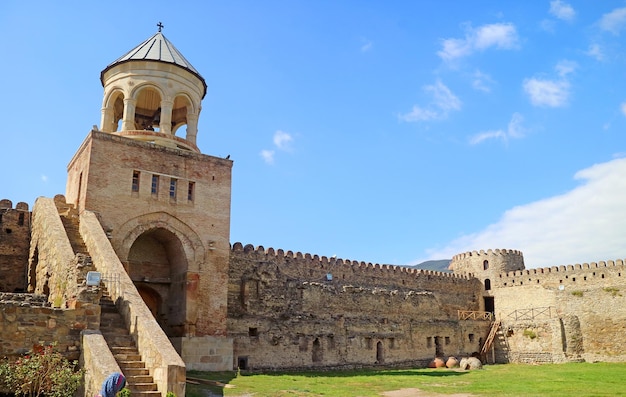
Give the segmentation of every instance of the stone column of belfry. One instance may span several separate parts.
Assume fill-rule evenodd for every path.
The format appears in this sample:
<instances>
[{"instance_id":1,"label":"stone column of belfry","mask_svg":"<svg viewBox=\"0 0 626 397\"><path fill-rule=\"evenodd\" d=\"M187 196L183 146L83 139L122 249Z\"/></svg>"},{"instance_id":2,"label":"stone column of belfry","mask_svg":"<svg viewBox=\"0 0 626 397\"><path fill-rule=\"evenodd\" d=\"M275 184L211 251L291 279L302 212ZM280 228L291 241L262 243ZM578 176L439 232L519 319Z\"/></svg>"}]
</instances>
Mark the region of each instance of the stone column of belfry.
<instances>
[{"instance_id":1,"label":"stone column of belfry","mask_svg":"<svg viewBox=\"0 0 626 397\"><path fill-rule=\"evenodd\" d=\"M194 144L196 144L196 139L198 128L197 130L198 123L198 119L199 117L197 113L194 113L188 112L186 116L187 122L187 130L186 139Z\"/></svg>"},{"instance_id":2,"label":"stone column of belfry","mask_svg":"<svg viewBox=\"0 0 626 397\"><path fill-rule=\"evenodd\" d=\"M165 99L161 101L161 108L160 123L159 128L161 133L169 135L173 134L172 133L172 128L171 121L172 117L173 101Z\"/></svg>"},{"instance_id":3,"label":"stone column of belfry","mask_svg":"<svg viewBox=\"0 0 626 397\"><path fill-rule=\"evenodd\" d=\"M122 130L127 131L136 130L135 123L135 112L136 100L132 98L124 98L124 106L123 121Z\"/></svg>"},{"instance_id":4,"label":"stone column of belfry","mask_svg":"<svg viewBox=\"0 0 626 397\"><path fill-rule=\"evenodd\" d=\"M101 112L101 127L100 127L103 132L114 132L116 128L114 125L114 108L112 104L108 104L106 107L102 107Z\"/></svg>"}]
</instances>

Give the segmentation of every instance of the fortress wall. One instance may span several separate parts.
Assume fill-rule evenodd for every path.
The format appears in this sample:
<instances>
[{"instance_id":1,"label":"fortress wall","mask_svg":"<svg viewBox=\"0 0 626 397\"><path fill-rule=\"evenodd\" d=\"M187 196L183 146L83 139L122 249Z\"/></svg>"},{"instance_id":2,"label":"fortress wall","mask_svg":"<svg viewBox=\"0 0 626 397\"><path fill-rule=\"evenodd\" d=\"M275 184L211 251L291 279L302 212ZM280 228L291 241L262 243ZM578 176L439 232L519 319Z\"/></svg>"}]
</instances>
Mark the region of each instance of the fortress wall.
<instances>
[{"instance_id":1,"label":"fortress wall","mask_svg":"<svg viewBox=\"0 0 626 397\"><path fill-rule=\"evenodd\" d=\"M581 355L588 362L601 361L626 361L626 341L624 334L626 319L626 283L613 283L609 281L603 285L577 286L567 286L563 289L555 292L557 303L557 308L562 316L573 316L577 319L580 329L580 336L582 347Z\"/></svg>"},{"instance_id":2,"label":"fortress wall","mask_svg":"<svg viewBox=\"0 0 626 397\"><path fill-rule=\"evenodd\" d=\"M425 366L436 354L436 339L441 353L448 355L477 351L479 339L487 334L490 322L478 321L458 321L457 310L478 310L480 281L438 272L420 271L394 266L368 264L270 249L256 248L237 243L232 247L229 274L228 324L229 336L233 337L235 366L245 366L249 369L308 368L316 367L411 364Z\"/></svg>"},{"instance_id":3,"label":"fortress wall","mask_svg":"<svg viewBox=\"0 0 626 397\"><path fill-rule=\"evenodd\" d=\"M90 328L97 328L99 324L100 311L98 305L86 303L75 309L51 308L45 296L32 294L0 293L0 341L0 353L2 357L19 355L31 350L33 346L57 343L55 349L71 360L79 360L81 331Z\"/></svg>"},{"instance_id":4,"label":"fortress wall","mask_svg":"<svg viewBox=\"0 0 626 397\"><path fill-rule=\"evenodd\" d=\"M255 248L251 245L244 246L240 243L235 243L231 249L230 270L231 281L254 277L254 273L275 271L282 277L311 282L326 282L330 273L333 283L352 284L362 286L375 286L385 288L409 289L446 292L438 297L445 304L455 307L461 305L464 310L478 310L478 306L472 306L472 301L477 300L476 291L477 286L476 281L465 276L450 273L408 268L400 266L375 264L301 253L297 252L269 249L265 250L262 246ZM468 302L470 306L476 308L467 308ZM263 266L268 268L263 271Z\"/></svg>"},{"instance_id":5,"label":"fortress wall","mask_svg":"<svg viewBox=\"0 0 626 397\"><path fill-rule=\"evenodd\" d=\"M0 275L0 291L9 292L24 292L27 288L27 268L30 245L30 232L31 215L27 203L19 202L13 209L13 203L7 199L2 199L0 202Z\"/></svg>"},{"instance_id":6,"label":"fortress wall","mask_svg":"<svg viewBox=\"0 0 626 397\"><path fill-rule=\"evenodd\" d=\"M36 274L30 274L31 282L30 288L34 288L35 293L47 295L50 302L56 307L60 307L65 303L66 291L71 288L75 288L77 283L77 274L76 267L71 265L76 258L61 220L54 200L46 197L39 197L35 202L32 223L32 243L30 249L31 272Z\"/></svg>"},{"instance_id":7,"label":"fortress wall","mask_svg":"<svg viewBox=\"0 0 626 397\"><path fill-rule=\"evenodd\" d=\"M622 284L626 284L626 267L622 259L570 265L521 270L500 274L491 280L492 286L500 288L525 285L540 285L547 288L557 288L561 285L573 287L578 286L582 287L589 286L602 286L613 283Z\"/></svg>"},{"instance_id":8,"label":"fortress wall","mask_svg":"<svg viewBox=\"0 0 626 397\"><path fill-rule=\"evenodd\" d=\"M479 349L479 338L487 334L490 323L482 321L469 321L461 322L452 320L443 312L435 294L428 292L400 291L375 288L337 286L328 284L306 282L299 284L276 284L271 293L265 288L261 297L254 296L244 304L248 312L229 317L229 334L234 340L235 366L243 356L247 361L247 369L313 368L317 367L390 365L407 364L425 366L436 354L435 338L440 339L442 355L468 355ZM379 362L378 349L382 349L383 362ZM476 336L471 342L469 333Z\"/></svg>"},{"instance_id":9,"label":"fortress wall","mask_svg":"<svg viewBox=\"0 0 626 397\"><path fill-rule=\"evenodd\" d=\"M511 273L502 278L507 280L507 285L492 291L495 301L496 313L506 327L513 327L518 335L514 339L509 338L509 348L512 359L524 362L536 353L529 347L536 346L543 346L543 351L554 362L583 359L587 361L626 361L626 341L623 336L626 319L626 283L622 261L612 262L594 264L542 269ZM544 322L558 322L558 326L550 325L554 332L541 331L546 327ZM520 338L525 333L533 332L537 335L536 339ZM531 320L527 316L535 316Z\"/></svg>"}]
</instances>

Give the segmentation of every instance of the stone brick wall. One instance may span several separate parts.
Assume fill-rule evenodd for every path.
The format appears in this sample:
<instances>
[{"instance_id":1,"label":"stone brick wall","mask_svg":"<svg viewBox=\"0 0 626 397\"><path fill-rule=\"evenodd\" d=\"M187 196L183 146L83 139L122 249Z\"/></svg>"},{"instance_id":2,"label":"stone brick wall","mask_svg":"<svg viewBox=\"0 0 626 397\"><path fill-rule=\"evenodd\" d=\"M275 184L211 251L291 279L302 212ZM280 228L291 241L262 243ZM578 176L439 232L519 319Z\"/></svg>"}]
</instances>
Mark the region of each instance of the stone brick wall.
<instances>
[{"instance_id":1,"label":"stone brick wall","mask_svg":"<svg viewBox=\"0 0 626 397\"><path fill-rule=\"evenodd\" d=\"M230 222L231 160L152 144L92 130L68 166L68 179L66 194L68 202L76 205L79 213L86 209L96 213L118 256L125 265L138 286L158 291L164 304L173 303L161 313L176 330L169 335L222 336L226 335L226 310ZM141 258L141 247L134 243L142 236L150 235L155 230L154 239L164 241L162 245L174 259L170 261L168 268L154 274L160 283L169 282L173 284L166 295L149 279L155 268L163 265L163 261L135 260L133 252ZM185 304L171 293L180 289L174 282L180 282L187 287ZM170 197L170 185L173 179L178 182L174 197ZM158 190L152 191L152 177L158 178ZM136 173L137 189L133 191L133 177ZM192 200L187 196L192 183ZM154 255L143 258L155 259Z\"/></svg>"},{"instance_id":2,"label":"stone brick wall","mask_svg":"<svg viewBox=\"0 0 626 397\"><path fill-rule=\"evenodd\" d=\"M74 309L53 308L47 301L45 296L19 293L0 293L0 346L0 356L5 357L17 356L31 350L34 345L47 345L53 342L57 344L55 349L65 355L69 360L79 360L81 342L80 335L82 330L99 328L100 316L99 305L85 303Z\"/></svg>"},{"instance_id":3,"label":"stone brick wall","mask_svg":"<svg viewBox=\"0 0 626 397\"><path fill-rule=\"evenodd\" d=\"M467 355L479 349L479 343L488 333L489 321L458 321L458 310L477 310L481 282L446 273L419 271L393 266L382 266L279 251L235 244L231 252L229 279L229 335L234 339L234 365L248 369L257 369L424 365L436 355Z\"/></svg>"},{"instance_id":4,"label":"stone brick wall","mask_svg":"<svg viewBox=\"0 0 626 397\"><path fill-rule=\"evenodd\" d=\"M27 288L27 267L30 245L30 228L31 216L27 203L20 202L13 208L12 201L3 198L0 202L0 276L0 291L17 292L25 292Z\"/></svg>"}]
</instances>

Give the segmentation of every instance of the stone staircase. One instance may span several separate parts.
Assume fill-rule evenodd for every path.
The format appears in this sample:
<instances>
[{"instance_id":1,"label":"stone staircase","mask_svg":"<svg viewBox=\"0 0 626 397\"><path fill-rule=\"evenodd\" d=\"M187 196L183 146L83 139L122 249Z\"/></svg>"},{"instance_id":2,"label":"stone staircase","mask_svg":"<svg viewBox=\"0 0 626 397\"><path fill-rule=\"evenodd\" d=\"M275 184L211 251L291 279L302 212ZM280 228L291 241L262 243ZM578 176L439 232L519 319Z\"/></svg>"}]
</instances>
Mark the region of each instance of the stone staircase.
<instances>
[{"instance_id":1,"label":"stone staircase","mask_svg":"<svg viewBox=\"0 0 626 397\"><path fill-rule=\"evenodd\" d=\"M60 217L64 227L72 248L75 254L80 254L89 255L88 250L79 232L79 218L75 216L60 214Z\"/></svg>"},{"instance_id":2,"label":"stone staircase","mask_svg":"<svg viewBox=\"0 0 626 397\"><path fill-rule=\"evenodd\" d=\"M106 290L105 290L101 299L101 321L100 330L111 351L127 381L126 387L130 388L132 396L161 396L153 379L145 365L137 348L134 341L126 328L122 317Z\"/></svg>"}]
</instances>

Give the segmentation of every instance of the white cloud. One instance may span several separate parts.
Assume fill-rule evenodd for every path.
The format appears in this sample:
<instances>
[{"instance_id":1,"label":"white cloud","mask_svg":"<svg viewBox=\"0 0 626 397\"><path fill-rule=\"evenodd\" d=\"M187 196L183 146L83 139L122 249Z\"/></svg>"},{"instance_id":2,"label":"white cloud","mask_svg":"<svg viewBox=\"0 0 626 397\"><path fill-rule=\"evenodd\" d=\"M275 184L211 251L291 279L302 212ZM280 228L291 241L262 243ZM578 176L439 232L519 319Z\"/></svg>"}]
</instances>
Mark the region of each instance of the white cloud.
<instances>
[{"instance_id":1,"label":"white cloud","mask_svg":"<svg viewBox=\"0 0 626 397\"><path fill-rule=\"evenodd\" d=\"M598 44L591 44L586 54L594 58L599 61L604 61L605 57L604 53L601 48Z\"/></svg>"},{"instance_id":2,"label":"white cloud","mask_svg":"<svg viewBox=\"0 0 626 397\"><path fill-rule=\"evenodd\" d=\"M574 72L578 66L576 62L567 60L560 60L555 67L555 68L560 77L565 77L570 74Z\"/></svg>"},{"instance_id":3,"label":"white cloud","mask_svg":"<svg viewBox=\"0 0 626 397\"><path fill-rule=\"evenodd\" d=\"M361 49L360 47L361 52L367 52L371 50L373 46L373 44L371 41L367 40L365 40L364 44L361 45Z\"/></svg>"},{"instance_id":4,"label":"white cloud","mask_svg":"<svg viewBox=\"0 0 626 397\"><path fill-rule=\"evenodd\" d=\"M599 23L600 28L603 30L608 31L616 35L618 35L622 29L626 26L626 8L618 8L608 13L603 15Z\"/></svg>"},{"instance_id":5,"label":"white cloud","mask_svg":"<svg viewBox=\"0 0 626 397\"><path fill-rule=\"evenodd\" d=\"M624 114L626 117L626 102L620 105L620 109L623 115Z\"/></svg>"},{"instance_id":6,"label":"white cloud","mask_svg":"<svg viewBox=\"0 0 626 397\"><path fill-rule=\"evenodd\" d=\"M290 146L293 140L293 137L288 133L284 132L280 130L277 130L274 135L273 138L274 145L280 150L289 151L291 150L291 146Z\"/></svg>"},{"instance_id":7,"label":"white cloud","mask_svg":"<svg viewBox=\"0 0 626 397\"><path fill-rule=\"evenodd\" d=\"M468 28L463 39L451 38L442 40L442 49L437 53L443 60L448 61L471 55L474 51L483 51L490 48L503 49L513 49L518 47L519 43L518 35L515 26L509 23L496 23L481 26L475 29Z\"/></svg>"},{"instance_id":8,"label":"white cloud","mask_svg":"<svg viewBox=\"0 0 626 397\"><path fill-rule=\"evenodd\" d=\"M481 72L482 71L476 70L473 75L472 85L474 89L485 92L491 92L491 87L494 83L493 79L489 75Z\"/></svg>"},{"instance_id":9,"label":"white cloud","mask_svg":"<svg viewBox=\"0 0 626 397\"><path fill-rule=\"evenodd\" d=\"M442 119L446 118L450 111L457 111L461 109L462 103L458 97L453 94L451 90L440 81L437 81L435 84L426 86L422 89L432 95L432 102L425 108L417 105L413 106L412 110L408 113L399 116L399 120L410 122L424 121Z\"/></svg>"},{"instance_id":10,"label":"white cloud","mask_svg":"<svg viewBox=\"0 0 626 397\"><path fill-rule=\"evenodd\" d=\"M273 142L274 146L277 150L291 152L292 148L293 136L285 131L277 130L273 136ZM267 164L274 164L276 151L272 150L265 149L260 152L260 155Z\"/></svg>"},{"instance_id":11,"label":"white cloud","mask_svg":"<svg viewBox=\"0 0 626 397\"><path fill-rule=\"evenodd\" d=\"M48 181L48 176L44 174L42 174L41 177L41 181L45 183L49 182Z\"/></svg>"},{"instance_id":12,"label":"white cloud","mask_svg":"<svg viewBox=\"0 0 626 397\"><path fill-rule=\"evenodd\" d=\"M529 96L532 104L536 106L561 107L566 105L569 97L569 83L565 81L559 81L545 80L534 78L524 80L523 86L525 91Z\"/></svg>"},{"instance_id":13,"label":"white cloud","mask_svg":"<svg viewBox=\"0 0 626 397\"><path fill-rule=\"evenodd\" d=\"M506 133L502 130L495 130L493 131L486 131L479 133L475 135L470 138L470 144L474 145L482 142L489 139L505 139L506 137Z\"/></svg>"},{"instance_id":14,"label":"white cloud","mask_svg":"<svg viewBox=\"0 0 626 397\"><path fill-rule=\"evenodd\" d=\"M555 70L559 76L559 79L536 78L529 78L524 80L523 84L523 88L533 105L537 106L554 107L562 107L568 104L570 93L570 83L567 77L575 71L578 66L576 62L565 60L560 60L555 67Z\"/></svg>"},{"instance_id":15,"label":"white cloud","mask_svg":"<svg viewBox=\"0 0 626 397\"><path fill-rule=\"evenodd\" d=\"M514 113L509 122L506 130L497 130L481 132L471 137L470 138L470 144L474 145L490 139L501 139L507 142L509 138L522 138L525 134L526 129L522 125L524 119L522 115L518 113Z\"/></svg>"},{"instance_id":16,"label":"white cloud","mask_svg":"<svg viewBox=\"0 0 626 397\"><path fill-rule=\"evenodd\" d=\"M573 21L576 15L576 12L571 5L567 3L560 0L554 0L550 2L550 7L549 12L554 16L559 19L567 21Z\"/></svg>"},{"instance_id":17,"label":"white cloud","mask_svg":"<svg viewBox=\"0 0 626 397\"><path fill-rule=\"evenodd\" d=\"M429 259L449 258L456 254L474 250L502 248L518 249L523 252L527 268L563 265L624 258L625 250L622 237L626 234L626 207L623 198L626 193L626 159L622 158L589 167L576 173L574 178L581 181L581 185L564 194L516 207L505 212L497 222L476 233L463 236L451 242L441 249L429 250Z\"/></svg>"},{"instance_id":18,"label":"white cloud","mask_svg":"<svg viewBox=\"0 0 626 397\"><path fill-rule=\"evenodd\" d=\"M260 153L260 155L267 164L273 164L274 162L274 156L275 152L272 150L262 150Z\"/></svg>"}]
</instances>

